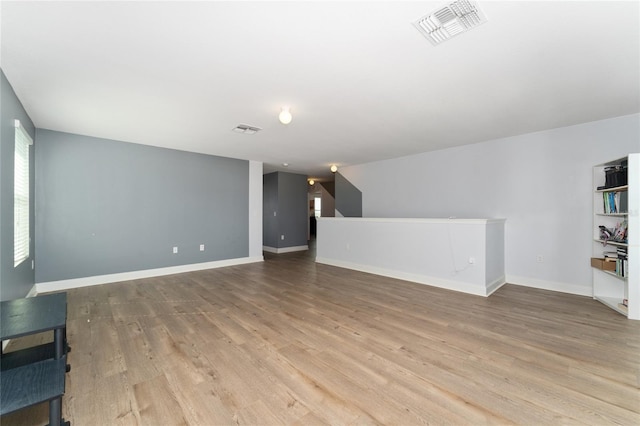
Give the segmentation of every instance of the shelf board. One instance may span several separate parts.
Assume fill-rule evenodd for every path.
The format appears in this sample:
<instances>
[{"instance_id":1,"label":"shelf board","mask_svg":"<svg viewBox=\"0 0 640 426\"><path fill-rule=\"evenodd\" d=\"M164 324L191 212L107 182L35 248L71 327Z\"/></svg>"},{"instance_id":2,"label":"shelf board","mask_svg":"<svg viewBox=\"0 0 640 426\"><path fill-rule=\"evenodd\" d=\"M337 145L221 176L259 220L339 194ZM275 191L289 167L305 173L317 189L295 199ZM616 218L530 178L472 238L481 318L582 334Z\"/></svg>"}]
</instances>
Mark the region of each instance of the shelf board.
<instances>
[{"instance_id":1,"label":"shelf board","mask_svg":"<svg viewBox=\"0 0 640 426\"><path fill-rule=\"evenodd\" d=\"M593 266L591 266L591 268L601 272L604 274L610 275L615 278L619 279L621 281L627 281L627 277L622 277L619 275L614 272L616 271L606 271L603 269L597 268Z\"/></svg>"},{"instance_id":2,"label":"shelf board","mask_svg":"<svg viewBox=\"0 0 640 426\"><path fill-rule=\"evenodd\" d=\"M594 241L598 242L605 245L611 245L615 246L628 247L628 244L626 243L617 242L609 240L608 241L604 241L599 239L594 239Z\"/></svg>"},{"instance_id":3,"label":"shelf board","mask_svg":"<svg viewBox=\"0 0 640 426\"><path fill-rule=\"evenodd\" d=\"M619 279L623 281L626 281L627 279L627 277L623 277L619 275L614 272L608 271L604 271L601 269L599 269L603 272L608 275L610 275Z\"/></svg>"},{"instance_id":4,"label":"shelf board","mask_svg":"<svg viewBox=\"0 0 640 426\"><path fill-rule=\"evenodd\" d=\"M603 189L596 189L595 192L600 193L605 192L609 192L624 191L628 190L628 185L625 185L621 186Z\"/></svg>"},{"instance_id":5,"label":"shelf board","mask_svg":"<svg viewBox=\"0 0 640 426\"><path fill-rule=\"evenodd\" d=\"M626 213L594 213L598 216L612 216L619 217L628 216L628 213L624 212Z\"/></svg>"},{"instance_id":6,"label":"shelf board","mask_svg":"<svg viewBox=\"0 0 640 426\"><path fill-rule=\"evenodd\" d=\"M623 301L617 298L609 297L594 295L594 298L607 306L612 309L625 316L629 315L628 314L628 309L623 309L625 308L618 305Z\"/></svg>"}]
</instances>

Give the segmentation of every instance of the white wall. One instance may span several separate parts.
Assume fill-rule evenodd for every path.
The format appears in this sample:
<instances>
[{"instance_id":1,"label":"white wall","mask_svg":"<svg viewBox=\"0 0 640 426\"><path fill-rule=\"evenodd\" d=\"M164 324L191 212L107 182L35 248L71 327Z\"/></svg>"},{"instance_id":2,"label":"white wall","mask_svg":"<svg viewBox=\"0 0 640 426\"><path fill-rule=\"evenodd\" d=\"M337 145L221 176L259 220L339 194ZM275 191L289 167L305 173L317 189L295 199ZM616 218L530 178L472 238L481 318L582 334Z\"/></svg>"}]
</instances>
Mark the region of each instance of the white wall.
<instances>
[{"instance_id":1,"label":"white wall","mask_svg":"<svg viewBox=\"0 0 640 426\"><path fill-rule=\"evenodd\" d=\"M592 166L640 150L640 113L595 122L490 141L395 159L341 168L341 173L363 193L363 217L468 217L507 218L505 247L507 282L591 296L591 273L590 269L592 205ZM543 256L543 262L536 262L539 255Z\"/></svg>"},{"instance_id":2,"label":"white wall","mask_svg":"<svg viewBox=\"0 0 640 426\"><path fill-rule=\"evenodd\" d=\"M263 244L263 215L262 211L263 207L263 162L251 161L249 163L249 257L258 260L263 260L262 248Z\"/></svg>"}]
</instances>

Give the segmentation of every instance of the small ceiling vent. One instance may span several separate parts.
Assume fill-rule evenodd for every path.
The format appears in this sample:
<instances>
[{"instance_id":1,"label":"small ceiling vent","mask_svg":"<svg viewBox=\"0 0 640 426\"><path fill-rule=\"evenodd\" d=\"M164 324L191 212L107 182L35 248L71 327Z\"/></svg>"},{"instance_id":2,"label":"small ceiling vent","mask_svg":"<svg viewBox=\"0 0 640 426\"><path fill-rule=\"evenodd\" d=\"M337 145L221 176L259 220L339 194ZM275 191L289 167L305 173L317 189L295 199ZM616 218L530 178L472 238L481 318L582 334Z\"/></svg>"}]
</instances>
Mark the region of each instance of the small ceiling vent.
<instances>
[{"instance_id":1,"label":"small ceiling vent","mask_svg":"<svg viewBox=\"0 0 640 426\"><path fill-rule=\"evenodd\" d=\"M435 46L457 35L467 31L487 21L487 18L479 8L476 3L470 0L457 0L421 18L413 23L416 28Z\"/></svg>"},{"instance_id":2,"label":"small ceiling vent","mask_svg":"<svg viewBox=\"0 0 640 426\"><path fill-rule=\"evenodd\" d=\"M250 126L245 124L240 124L231 130L235 131L234 132L247 134L250 135L254 134L263 129L254 126Z\"/></svg>"}]
</instances>

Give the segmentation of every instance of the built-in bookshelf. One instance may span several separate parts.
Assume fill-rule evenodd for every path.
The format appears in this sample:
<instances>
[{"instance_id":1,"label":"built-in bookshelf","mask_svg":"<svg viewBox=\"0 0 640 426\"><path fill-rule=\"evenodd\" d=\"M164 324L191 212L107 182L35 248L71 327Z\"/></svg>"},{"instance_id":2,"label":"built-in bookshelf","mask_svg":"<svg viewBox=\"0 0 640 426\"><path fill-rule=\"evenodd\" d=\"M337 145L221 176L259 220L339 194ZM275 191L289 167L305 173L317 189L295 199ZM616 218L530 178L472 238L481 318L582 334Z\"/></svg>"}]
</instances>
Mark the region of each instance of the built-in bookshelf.
<instances>
[{"instance_id":1,"label":"built-in bookshelf","mask_svg":"<svg viewBox=\"0 0 640 426\"><path fill-rule=\"evenodd\" d=\"M593 167L593 236L591 265L593 270L593 298L630 319L640 320L640 245L640 154L635 153L625 157L610 161Z\"/></svg>"}]
</instances>

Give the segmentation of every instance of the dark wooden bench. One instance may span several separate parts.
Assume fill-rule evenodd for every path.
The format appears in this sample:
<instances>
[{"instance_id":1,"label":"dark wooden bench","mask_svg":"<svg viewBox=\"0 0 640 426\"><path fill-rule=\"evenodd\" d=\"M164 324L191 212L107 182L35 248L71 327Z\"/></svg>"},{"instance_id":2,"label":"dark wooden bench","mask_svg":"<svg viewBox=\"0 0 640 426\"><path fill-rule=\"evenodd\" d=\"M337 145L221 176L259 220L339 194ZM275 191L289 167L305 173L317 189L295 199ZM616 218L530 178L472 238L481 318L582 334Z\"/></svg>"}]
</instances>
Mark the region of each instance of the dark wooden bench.
<instances>
[{"instance_id":1,"label":"dark wooden bench","mask_svg":"<svg viewBox=\"0 0 640 426\"><path fill-rule=\"evenodd\" d=\"M55 357L55 344L52 342L36 346L23 349L2 354L0 358L0 370L3 371ZM64 354L68 353L71 349L65 340L63 344ZM70 365L66 364L66 372L70 372Z\"/></svg>"},{"instance_id":2,"label":"dark wooden bench","mask_svg":"<svg viewBox=\"0 0 640 426\"><path fill-rule=\"evenodd\" d=\"M66 354L69 350L66 340L66 292L27 298L0 302L0 337L2 341L48 331L53 331L53 342L3 354L0 359L0 415L4 415L45 402L49 402L49 426L69 425L62 417L62 397L65 391L65 376L68 369Z\"/></svg>"},{"instance_id":3,"label":"dark wooden bench","mask_svg":"<svg viewBox=\"0 0 640 426\"><path fill-rule=\"evenodd\" d=\"M63 421L60 410L61 400L65 390L66 356L58 359L48 359L2 371L0 375L0 415L8 414L21 409L49 401L49 421L51 426L70 423ZM59 403L51 403L56 400Z\"/></svg>"}]
</instances>

